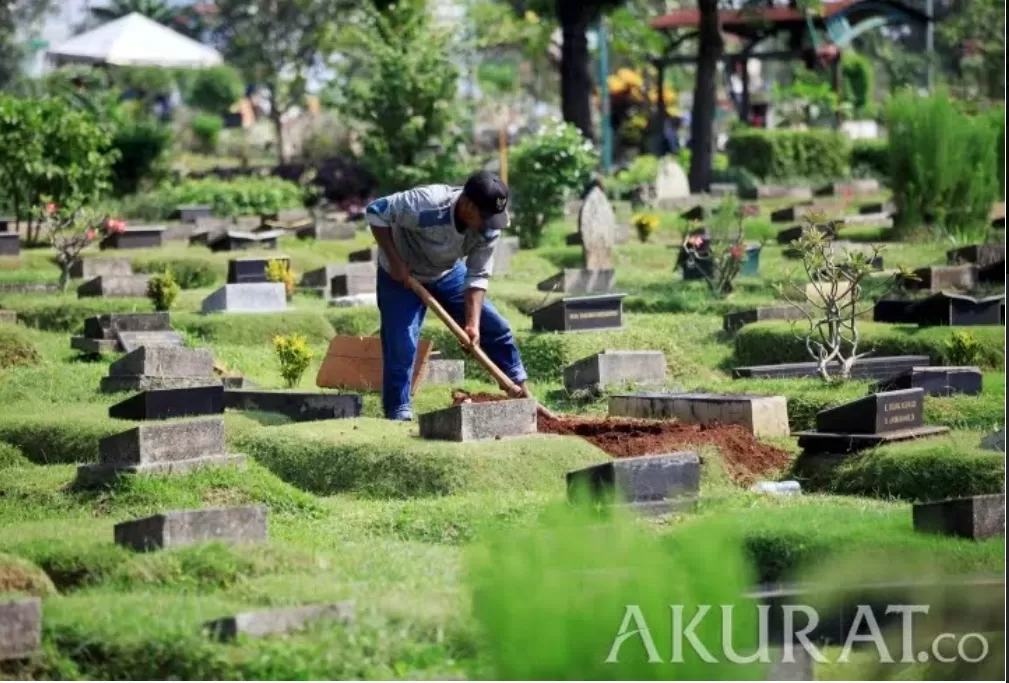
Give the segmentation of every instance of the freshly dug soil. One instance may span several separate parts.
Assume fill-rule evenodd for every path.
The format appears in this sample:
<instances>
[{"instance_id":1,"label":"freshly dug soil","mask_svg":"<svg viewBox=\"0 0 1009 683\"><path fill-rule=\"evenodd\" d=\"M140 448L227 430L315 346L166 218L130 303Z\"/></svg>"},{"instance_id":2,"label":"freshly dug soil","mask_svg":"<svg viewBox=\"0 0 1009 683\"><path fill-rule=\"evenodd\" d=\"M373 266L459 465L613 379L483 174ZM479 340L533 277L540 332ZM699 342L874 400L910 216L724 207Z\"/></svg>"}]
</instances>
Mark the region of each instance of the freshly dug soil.
<instances>
[{"instance_id":1,"label":"freshly dug soil","mask_svg":"<svg viewBox=\"0 0 1009 683\"><path fill-rule=\"evenodd\" d=\"M722 454L728 473L736 483L745 485L785 468L791 460L789 453L772 445L760 442L741 426L715 423L702 425L682 423L670 420L644 420L606 417L596 418L565 416L550 419L540 415L536 423L540 433L576 436L583 438L615 458L669 453L709 444L715 445ZM504 396L485 393L470 394L456 389L453 394L453 404L470 401L478 403L505 400Z\"/></svg>"}]
</instances>

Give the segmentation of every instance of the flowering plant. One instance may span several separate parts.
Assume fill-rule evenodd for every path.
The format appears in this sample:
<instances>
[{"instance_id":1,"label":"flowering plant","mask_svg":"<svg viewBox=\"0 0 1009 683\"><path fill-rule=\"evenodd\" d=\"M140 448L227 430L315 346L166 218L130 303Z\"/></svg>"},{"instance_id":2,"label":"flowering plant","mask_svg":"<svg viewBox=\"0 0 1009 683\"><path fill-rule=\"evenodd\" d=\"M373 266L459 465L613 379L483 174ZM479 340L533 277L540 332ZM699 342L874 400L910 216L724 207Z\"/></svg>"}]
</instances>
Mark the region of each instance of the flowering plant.
<instances>
[{"instance_id":1,"label":"flowering plant","mask_svg":"<svg viewBox=\"0 0 1009 683\"><path fill-rule=\"evenodd\" d=\"M740 273L745 252L743 229L744 216L752 212L746 207L739 207L735 200L729 197L719 205L713 213L710 230L696 225L685 236L681 250L680 263L685 272L689 269L696 273L700 273L707 283L711 292L717 297L723 297L732 292L734 280Z\"/></svg>"},{"instance_id":2,"label":"flowering plant","mask_svg":"<svg viewBox=\"0 0 1009 683\"><path fill-rule=\"evenodd\" d=\"M660 225L660 219L658 215L649 213L639 213L632 216L632 222L638 234L639 240L643 243L648 242L651 236Z\"/></svg>"},{"instance_id":3,"label":"flowering plant","mask_svg":"<svg viewBox=\"0 0 1009 683\"><path fill-rule=\"evenodd\" d=\"M81 252L98 238L100 232L108 221L101 211L90 208L78 207L74 208L57 206L54 202L47 201L38 213L43 234L48 242L57 251L57 261L61 271L59 285L61 290L65 290L70 278L70 269L77 261Z\"/></svg>"}]
</instances>

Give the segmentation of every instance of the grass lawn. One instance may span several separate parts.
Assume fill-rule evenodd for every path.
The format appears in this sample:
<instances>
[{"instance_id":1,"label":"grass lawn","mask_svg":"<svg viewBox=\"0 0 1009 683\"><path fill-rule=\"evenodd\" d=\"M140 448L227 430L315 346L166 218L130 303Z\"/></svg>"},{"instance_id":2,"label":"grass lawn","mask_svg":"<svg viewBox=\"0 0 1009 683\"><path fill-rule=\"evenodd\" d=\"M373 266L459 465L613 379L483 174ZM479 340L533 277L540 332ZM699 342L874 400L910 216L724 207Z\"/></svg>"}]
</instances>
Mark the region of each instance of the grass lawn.
<instances>
[{"instance_id":1,"label":"grass lawn","mask_svg":"<svg viewBox=\"0 0 1009 683\"><path fill-rule=\"evenodd\" d=\"M228 412L225 419L229 451L248 455L248 468L209 470L178 477L124 478L106 490L80 491L71 487L77 463L97 461L99 439L132 426L107 417L108 406L126 397L97 392L113 357L82 358L68 346L86 317L104 312L151 310L148 300L78 300L75 294L0 292L0 308L18 310L21 323L0 325L0 592L43 596L44 648L26 664L0 664L0 677L121 679L548 678L748 678L763 672L726 665L704 670L697 662L646 669L631 660L600 669L628 602L657 605L731 602L758 583L825 580L835 583L1004 574L1005 540L969 541L914 532L911 501L1004 490L1005 457L979 449L980 435L1005 419L1005 364L987 363L982 395L926 399L925 423L951 427L950 435L875 449L829 469L811 468L799 456L781 476L800 478L804 494L784 497L753 494L731 484L716 450L704 449L701 499L695 514L655 517L595 513L584 520L566 504L565 472L608 460L608 455L579 438L544 435L463 445L419 440L416 425L382 421L378 394L366 393L361 419L296 424L278 415ZM509 273L493 283L490 296L513 326L537 396L550 408L567 413L606 414L607 396L570 395L561 384L563 366L604 349L656 349L665 352L668 389L785 395L793 431L812 427L817 411L867 394L867 381L830 385L814 380L731 380L730 368L778 343L774 327L730 338L722 332L722 313L776 301L775 286L800 276L772 238L761 253L761 278L740 278L727 299L712 299L702 283L686 283L672 270L683 220L667 213L651 244L630 243L617 249L618 286L625 292L625 330L582 334L533 334L528 313L550 299L534 285L562 268L580 266L580 249L563 245L572 219L549 226L544 247L515 255ZM210 347L217 361L268 389L284 386L269 340L278 333L302 332L316 356L298 386L309 391L332 335L372 335L379 327L375 308L339 309L299 292L285 315L201 315L200 301L223 282L229 255L174 243L160 249L124 253L147 271L170 265L191 274L198 286L183 291L171 320L190 345ZM259 504L269 511L269 543L258 545L211 545L137 554L113 545L113 524L167 510ZM357 618L349 625L318 624L294 635L218 643L204 633L203 623L238 611L353 599ZM363 232L348 242L304 242L284 237L279 248L299 273L341 261L371 241ZM53 282L59 276L47 250L26 248L18 259L0 258L0 284ZM886 266L943 263L946 244L886 243ZM944 333L869 328L870 337L945 354ZM415 413L449 406L450 387L426 386L415 395ZM463 357L452 338L431 315L421 331L448 357ZM871 661L818 667L823 680L870 675ZM746 228L749 237L774 235L766 214L781 203L767 202ZM466 390L495 391L476 365L467 362ZM849 228L852 239L886 238L879 228ZM775 442L798 456L794 439ZM901 677L924 678L928 672L915 668Z\"/></svg>"}]
</instances>

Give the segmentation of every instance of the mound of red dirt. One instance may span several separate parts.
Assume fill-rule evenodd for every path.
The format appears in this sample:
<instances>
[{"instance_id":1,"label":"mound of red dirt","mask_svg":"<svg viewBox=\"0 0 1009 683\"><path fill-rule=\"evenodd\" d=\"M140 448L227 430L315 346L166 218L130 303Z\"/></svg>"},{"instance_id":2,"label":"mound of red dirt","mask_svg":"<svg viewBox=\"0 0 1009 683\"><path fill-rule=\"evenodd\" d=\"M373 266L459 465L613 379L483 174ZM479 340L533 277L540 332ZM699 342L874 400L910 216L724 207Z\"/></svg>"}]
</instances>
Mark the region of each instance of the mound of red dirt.
<instances>
[{"instance_id":1,"label":"mound of red dirt","mask_svg":"<svg viewBox=\"0 0 1009 683\"><path fill-rule=\"evenodd\" d=\"M670 420L645 420L605 417L596 418L563 416L552 419L539 415L538 420L538 432L543 433L577 436L586 440L615 458L669 453L709 444L716 446L723 456L728 473L737 484L747 484L785 468L792 459L787 451L759 441L742 426L714 423L701 425L682 423ZM453 393L454 404L470 401L483 402L505 400L504 396L481 393L472 395L456 389Z\"/></svg>"}]
</instances>

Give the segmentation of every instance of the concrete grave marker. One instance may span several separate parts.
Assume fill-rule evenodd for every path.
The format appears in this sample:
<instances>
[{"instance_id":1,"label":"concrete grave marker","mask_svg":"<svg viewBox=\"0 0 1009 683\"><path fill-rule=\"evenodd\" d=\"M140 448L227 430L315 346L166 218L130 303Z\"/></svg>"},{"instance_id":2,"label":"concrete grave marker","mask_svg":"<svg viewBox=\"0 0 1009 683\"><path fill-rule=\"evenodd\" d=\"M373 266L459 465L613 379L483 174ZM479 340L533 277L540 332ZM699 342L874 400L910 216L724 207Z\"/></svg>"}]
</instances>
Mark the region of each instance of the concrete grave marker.
<instances>
[{"instance_id":1,"label":"concrete grave marker","mask_svg":"<svg viewBox=\"0 0 1009 683\"><path fill-rule=\"evenodd\" d=\"M349 253L348 260L353 263L372 262L377 262L378 258L378 249L377 245L369 248Z\"/></svg>"},{"instance_id":2,"label":"concrete grave marker","mask_svg":"<svg viewBox=\"0 0 1009 683\"><path fill-rule=\"evenodd\" d=\"M934 292L940 292L944 290L970 290L976 285L978 267L973 264L952 266L932 266L916 269L913 273L919 278L915 280L904 280L900 283L904 289L912 291L924 290Z\"/></svg>"},{"instance_id":3,"label":"concrete grave marker","mask_svg":"<svg viewBox=\"0 0 1009 683\"><path fill-rule=\"evenodd\" d=\"M650 455L614 459L604 463L567 473L568 498L574 503L587 502L609 504L627 504L640 511L659 514L693 508L699 495L700 479L700 460L698 454L693 452L681 452L672 454Z\"/></svg>"},{"instance_id":4,"label":"concrete grave marker","mask_svg":"<svg viewBox=\"0 0 1009 683\"><path fill-rule=\"evenodd\" d=\"M268 263L276 260L284 262L286 266L290 269L290 258L285 256L278 256L274 257L250 257L231 259L228 262L227 284L265 283L269 281L267 275Z\"/></svg>"},{"instance_id":5,"label":"concrete grave marker","mask_svg":"<svg viewBox=\"0 0 1009 683\"><path fill-rule=\"evenodd\" d=\"M498 241L494 251L493 275L500 276L508 274L512 257L519 251L520 246L518 237L514 236L501 236Z\"/></svg>"},{"instance_id":6,"label":"concrete grave marker","mask_svg":"<svg viewBox=\"0 0 1009 683\"><path fill-rule=\"evenodd\" d=\"M213 374L213 357L210 349L191 349L183 347L159 346L143 346L112 363L107 377L102 378L100 387L103 392L132 391L203 386L219 383Z\"/></svg>"},{"instance_id":7,"label":"concrete grave marker","mask_svg":"<svg viewBox=\"0 0 1009 683\"><path fill-rule=\"evenodd\" d=\"M116 331L115 336L121 350L128 353L142 347L168 346L181 347L185 343L181 333L170 331L150 331L140 332Z\"/></svg>"},{"instance_id":8,"label":"concrete grave marker","mask_svg":"<svg viewBox=\"0 0 1009 683\"><path fill-rule=\"evenodd\" d=\"M71 278L89 280L99 277L129 276L134 274L130 259L126 258L80 258L71 265L70 274Z\"/></svg>"},{"instance_id":9,"label":"concrete grave marker","mask_svg":"<svg viewBox=\"0 0 1009 683\"><path fill-rule=\"evenodd\" d=\"M203 313L260 313L283 312L287 307L287 295L284 283L265 282L263 283L227 284L206 297L202 302L201 309Z\"/></svg>"},{"instance_id":10,"label":"concrete grave marker","mask_svg":"<svg viewBox=\"0 0 1009 683\"><path fill-rule=\"evenodd\" d=\"M136 226L127 228L120 232L110 233L99 242L100 250L115 249L130 249L157 248L162 246L164 228L159 226Z\"/></svg>"},{"instance_id":11,"label":"concrete grave marker","mask_svg":"<svg viewBox=\"0 0 1009 683\"><path fill-rule=\"evenodd\" d=\"M110 407L109 414L110 418L136 421L161 420L184 417L223 414L225 407L223 385L173 389L147 390Z\"/></svg>"},{"instance_id":12,"label":"concrete grave marker","mask_svg":"<svg viewBox=\"0 0 1009 683\"><path fill-rule=\"evenodd\" d=\"M228 389L224 391L224 404L227 409L279 413L297 422L360 417L363 405L363 400L360 394L344 394L296 391L280 391L237 389Z\"/></svg>"},{"instance_id":13,"label":"concrete grave marker","mask_svg":"<svg viewBox=\"0 0 1009 683\"><path fill-rule=\"evenodd\" d=\"M181 345L182 341L181 337L171 329L170 318L167 312L134 313L94 316L85 320L83 335L79 335L71 337L71 347L86 353L93 354L118 351L129 352L142 345Z\"/></svg>"},{"instance_id":14,"label":"concrete grave marker","mask_svg":"<svg viewBox=\"0 0 1009 683\"><path fill-rule=\"evenodd\" d=\"M537 432L536 401L529 399L517 399L482 403L465 403L448 408L419 415L419 425L421 438L431 440L440 440L464 442L533 434Z\"/></svg>"},{"instance_id":15,"label":"concrete grave marker","mask_svg":"<svg viewBox=\"0 0 1009 683\"><path fill-rule=\"evenodd\" d=\"M666 360L662 351L613 351L607 350L577 361L563 369L564 387L569 391L582 390L601 391L613 387L623 387L629 384L649 386L664 385L666 377Z\"/></svg>"},{"instance_id":16,"label":"concrete grave marker","mask_svg":"<svg viewBox=\"0 0 1009 683\"><path fill-rule=\"evenodd\" d=\"M661 158L655 183L655 189L656 199L662 209L664 204L667 200L678 200L690 197L690 188L688 179L686 174L675 158L668 156Z\"/></svg>"},{"instance_id":17,"label":"concrete grave marker","mask_svg":"<svg viewBox=\"0 0 1009 683\"><path fill-rule=\"evenodd\" d=\"M572 269L566 269L548 279L538 283L537 290L545 292L555 292L571 294L587 294L607 292L611 292L615 285L615 273L614 269L602 270Z\"/></svg>"},{"instance_id":18,"label":"concrete grave marker","mask_svg":"<svg viewBox=\"0 0 1009 683\"><path fill-rule=\"evenodd\" d=\"M939 292L908 307L906 314L906 322L915 323L921 326L957 326L996 325L1005 324L1002 315L1005 298L1004 294L981 298L977 298L946 292Z\"/></svg>"},{"instance_id":19,"label":"concrete grave marker","mask_svg":"<svg viewBox=\"0 0 1009 683\"><path fill-rule=\"evenodd\" d=\"M249 232L236 230L228 230L207 238L207 245L213 252L228 251L235 251L251 249L277 249L277 241L282 231Z\"/></svg>"},{"instance_id":20,"label":"concrete grave marker","mask_svg":"<svg viewBox=\"0 0 1009 683\"><path fill-rule=\"evenodd\" d=\"M801 309L790 304L762 307L729 313L723 315L723 332L734 333L746 325L759 321L772 320L783 320L788 321L805 319L805 315Z\"/></svg>"},{"instance_id":21,"label":"concrete grave marker","mask_svg":"<svg viewBox=\"0 0 1009 683\"><path fill-rule=\"evenodd\" d=\"M868 379L885 380L917 366L927 366L931 363L928 356L914 355L910 356L877 357L869 356L856 360L852 367L851 377L855 379ZM814 362L801 362L799 363L789 363L740 367L734 368L732 373L733 379L744 378L802 378L818 376L818 365ZM830 371L835 372L840 368L839 363L827 364Z\"/></svg>"},{"instance_id":22,"label":"concrete grave marker","mask_svg":"<svg viewBox=\"0 0 1009 683\"><path fill-rule=\"evenodd\" d=\"M198 222L202 219L211 217L211 206L207 205L190 204L188 205L181 205L177 207L178 215L180 221L190 223L194 223Z\"/></svg>"},{"instance_id":23,"label":"concrete grave marker","mask_svg":"<svg viewBox=\"0 0 1009 683\"><path fill-rule=\"evenodd\" d=\"M37 652L41 646L42 621L41 602L38 597L18 598L0 596L0 662L28 658Z\"/></svg>"},{"instance_id":24,"label":"concrete grave marker","mask_svg":"<svg viewBox=\"0 0 1009 683\"><path fill-rule=\"evenodd\" d=\"M594 187L587 196L579 213L579 231L582 236L583 256L583 267L588 270L607 270L613 268L613 249L615 245L616 216L602 188Z\"/></svg>"},{"instance_id":25,"label":"concrete grave marker","mask_svg":"<svg viewBox=\"0 0 1009 683\"><path fill-rule=\"evenodd\" d=\"M241 613L209 622L205 626L213 637L222 641L234 641L238 636L259 637L291 633L305 628L314 622L323 621L331 621L344 624L354 621L356 614L355 603L350 601L327 604L281 608Z\"/></svg>"},{"instance_id":26,"label":"concrete grave marker","mask_svg":"<svg viewBox=\"0 0 1009 683\"><path fill-rule=\"evenodd\" d=\"M890 379L878 382L873 388L874 393L904 389L922 388L928 396L948 396L956 394L977 395L982 391L982 373L978 367L915 367Z\"/></svg>"},{"instance_id":27,"label":"concrete grave marker","mask_svg":"<svg viewBox=\"0 0 1009 683\"><path fill-rule=\"evenodd\" d=\"M175 548L208 542L257 543L267 541L267 512L264 506L245 506L239 507L172 511L117 524L113 527L115 544L143 552L154 550Z\"/></svg>"},{"instance_id":28,"label":"concrete grave marker","mask_svg":"<svg viewBox=\"0 0 1009 683\"><path fill-rule=\"evenodd\" d=\"M440 352L433 352L427 361L426 372L423 379L423 383L432 384L457 385L463 382L465 378L465 361L460 359L448 359L442 358Z\"/></svg>"},{"instance_id":29,"label":"concrete grave marker","mask_svg":"<svg viewBox=\"0 0 1009 683\"><path fill-rule=\"evenodd\" d=\"M790 435L787 408L787 399L783 396L767 396L732 394L674 393L642 393L614 395L609 400L609 415L645 419L676 419L684 422L703 424L715 422L740 425L757 437L771 436L777 437Z\"/></svg>"},{"instance_id":30,"label":"concrete grave marker","mask_svg":"<svg viewBox=\"0 0 1009 683\"><path fill-rule=\"evenodd\" d=\"M0 256L20 256L20 234L12 232L0 232Z\"/></svg>"},{"instance_id":31,"label":"concrete grave marker","mask_svg":"<svg viewBox=\"0 0 1009 683\"><path fill-rule=\"evenodd\" d=\"M145 298L147 294L147 287L151 276L142 274L136 275L114 276L99 276L80 285L77 289L78 298L92 297L115 298Z\"/></svg>"},{"instance_id":32,"label":"concrete grave marker","mask_svg":"<svg viewBox=\"0 0 1009 683\"><path fill-rule=\"evenodd\" d=\"M532 312L532 328L534 332L561 332L596 331L623 328L622 301L624 294L603 294L589 296L567 297Z\"/></svg>"},{"instance_id":33,"label":"concrete grave marker","mask_svg":"<svg viewBox=\"0 0 1009 683\"><path fill-rule=\"evenodd\" d=\"M913 523L916 531L979 540L1005 536L1005 493L987 495L981 495L964 498L924 503L916 503L913 507Z\"/></svg>"}]
</instances>

